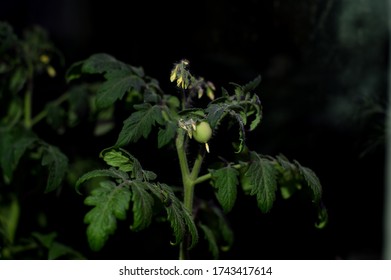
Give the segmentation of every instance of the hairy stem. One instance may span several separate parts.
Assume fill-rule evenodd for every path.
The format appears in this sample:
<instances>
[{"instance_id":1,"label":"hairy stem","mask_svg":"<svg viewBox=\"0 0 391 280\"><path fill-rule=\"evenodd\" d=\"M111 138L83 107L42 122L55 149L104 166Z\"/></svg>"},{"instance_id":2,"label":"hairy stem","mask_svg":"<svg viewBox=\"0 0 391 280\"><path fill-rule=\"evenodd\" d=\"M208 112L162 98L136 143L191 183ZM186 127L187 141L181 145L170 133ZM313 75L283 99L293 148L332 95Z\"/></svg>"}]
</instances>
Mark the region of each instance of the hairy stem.
<instances>
[{"instance_id":1,"label":"hairy stem","mask_svg":"<svg viewBox=\"0 0 391 280\"><path fill-rule=\"evenodd\" d=\"M177 135L176 142L176 146L180 167L182 176L182 180L184 193L184 206L191 214L193 209L194 191L194 186L200 171L203 159L203 153L199 152L197 156L191 171L191 173L189 169L188 162L186 154L185 145L185 136L186 134L184 130L180 128ZM183 260L187 258L187 238L186 236L182 242L181 241L180 248L179 259Z\"/></svg>"}]
</instances>

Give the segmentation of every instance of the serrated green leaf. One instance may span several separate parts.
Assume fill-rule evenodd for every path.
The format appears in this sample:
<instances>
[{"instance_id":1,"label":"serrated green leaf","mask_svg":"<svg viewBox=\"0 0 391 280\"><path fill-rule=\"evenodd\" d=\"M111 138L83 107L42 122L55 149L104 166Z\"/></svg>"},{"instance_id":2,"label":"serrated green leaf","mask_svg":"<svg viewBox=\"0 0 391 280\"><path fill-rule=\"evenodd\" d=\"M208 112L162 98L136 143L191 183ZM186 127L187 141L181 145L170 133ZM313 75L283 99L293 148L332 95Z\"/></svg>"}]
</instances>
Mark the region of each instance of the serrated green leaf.
<instances>
[{"instance_id":1,"label":"serrated green leaf","mask_svg":"<svg viewBox=\"0 0 391 280\"><path fill-rule=\"evenodd\" d=\"M156 173L155 173L151 171L146 170L142 170L143 178L146 181L151 181L156 179L157 177Z\"/></svg>"},{"instance_id":2,"label":"serrated green leaf","mask_svg":"<svg viewBox=\"0 0 391 280\"><path fill-rule=\"evenodd\" d=\"M188 249L193 248L198 241L198 232L192 216L189 211L185 208L183 204L175 195L172 189L168 185L164 184L160 184L156 185L148 184L148 186L154 195L160 199L165 207L167 213L167 217L174 232L175 240L172 244L175 245L179 244L184 238L186 234L190 234L190 244L188 245Z\"/></svg>"},{"instance_id":3,"label":"serrated green leaf","mask_svg":"<svg viewBox=\"0 0 391 280\"><path fill-rule=\"evenodd\" d=\"M118 60L114 57L108 54L104 53L98 53L92 55L86 59L81 61L76 62L68 69L66 74L66 78L68 82L75 79L79 78L83 74L99 74L108 73L113 71L124 70L134 70L138 74L143 74L142 69L135 68L128 65Z\"/></svg>"},{"instance_id":4,"label":"serrated green leaf","mask_svg":"<svg viewBox=\"0 0 391 280\"><path fill-rule=\"evenodd\" d=\"M294 168L296 166L290 162L284 155L280 154L281 155L276 156L276 158L278 162L281 166L282 168L286 170L290 170Z\"/></svg>"},{"instance_id":5,"label":"serrated green leaf","mask_svg":"<svg viewBox=\"0 0 391 280\"><path fill-rule=\"evenodd\" d=\"M131 90L140 91L145 85L145 81L138 76L134 75L131 71L127 69L128 70L119 70L108 72L105 76L106 80L98 90L97 95L96 104L98 109L106 108L112 105L116 101L122 99L125 94Z\"/></svg>"},{"instance_id":6,"label":"serrated green leaf","mask_svg":"<svg viewBox=\"0 0 391 280\"><path fill-rule=\"evenodd\" d=\"M212 103L208 105L208 106L205 110L207 113L207 120L208 122L211 126L213 128L217 127L218 124L224 117L229 111L228 112L229 106L229 105L225 103Z\"/></svg>"},{"instance_id":7,"label":"serrated green leaf","mask_svg":"<svg viewBox=\"0 0 391 280\"><path fill-rule=\"evenodd\" d=\"M113 149L109 151L108 151L103 154L103 159L107 164L111 166L116 167L120 170L126 172L132 171L133 169L133 164L129 159L129 158L124 155L121 151L118 151Z\"/></svg>"},{"instance_id":8,"label":"serrated green leaf","mask_svg":"<svg viewBox=\"0 0 391 280\"><path fill-rule=\"evenodd\" d=\"M99 187L93 190L90 196L85 199L85 205L94 206L86 215L84 219L85 223L89 224L87 230L88 241L91 249L98 252L103 247L110 235L115 232L117 225L117 219L122 220L126 219L126 213L129 207L131 197L131 193L127 187L116 186L116 184L110 181L103 182Z\"/></svg>"},{"instance_id":9,"label":"serrated green leaf","mask_svg":"<svg viewBox=\"0 0 391 280\"><path fill-rule=\"evenodd\" d=\"M110 169L94 170L86 173L79 178L76 183L75 186L77 192L80 193L79 190L81 184L90 179L97 177L111 177L116 179L120 179L124 181L130 178L129 177L125 172L118 170L111 168L113 169Z\"/></svg>"},{"instance_id":10,"label":"serrated green leaf","mask_svg":"<svg viewBox=\"0 0 391 280\"><path fill-rule=\"evenodd\" d=\"M254 152L251 152L251 162L250 162L247 170L244 175L248 181L247 181L251 186L250 195L255 195L256 197L259 209L264 213L268 212L271 208L275 200L276 196L277 185L276 176L276 171L274 167L271 162L267 159L262 157L258 154Z\"/></svg>"},{"instance_id":11,"label":"serrated green leaf","mask_svg":"<svg viewBox=\"0 0 391 280\"><path fill-rule=\"evenodd\" d=\"M141 181L148 181L156 179L157 176L153 171L143 170L141 165L139 161L135 157L125 150L121 148L108 148L103 150L100 154L101 157L103 157L107 164L118 168L122 171L127 172L131 172L131 178Z\"/></svg>"},{"instance_id":12,"label":"serrated green leaf","mask_svg":"<svg viewBox=\"0 0 391 280\"><path fill-rule=\"evenodd\" d=\"M310 188L312 192L313 200L316 204L320 201L322 194L322 187L319 179L315 173L310 169L306 167L301 166L299 162L298 161L294 161L295 165L298 167L299 171L304 178Z\"/></svg>"},{"instance_id":13,"label":"serrated green leaf","mask_svg":"<svg viewBox=\"0 0 391 280\"><path fill-rule=\"evenodd\" d=\"M256 104L252 104L253 108L255 108L255 111L247 114L248 117L255 114L255 116L253 120L251 121L250 128L249 130L252 131L259 125L262 119L262 112L260 106Z\"/></svg>"},{"instance_id":14,"label":"serrated green leaf","mask_svg":"<svg viewBox=\"0 0 391 280\"><path fill-rule=\"evenodd\" d=\"M153 126L157 123L163 123L161 108L157 105L153 106L147 103L134 107L138 110L132 114L129 118L124 121L124 125L120 133L117 141L115 145L118 146L124 146L131 142L136 142L142 137L147 138L151 131Z\"/></svg>"},{"instance_id":15,"label":"serrated green leaf","mask_svg":"<svg viewBox=\"0 0 391 280\"><path fill-rule=\"evenodd\" d=\"M10 183L12 179L14 170L15 170L21 158L28 148L32 146L38 139L34 134L29 131L17 128L12 128L14 129L0 130L0 164L3 171L3 176L6 183Z\"/></svg>"},{"instance_id":16,"label":"serrated green leaf","mask_svg":"<svg viewBox=\"0 0 391 280\"><path fill-rule=\"evenodd\" d=\"M245 92L249 92L254 90L258 87L261 82L261 76L259 75L251 81L247 83L247 84L242 87L242 90Z\"/></svg>"},{"instance_id":17,"label":"serrated green leaf","mask_svg":"<svg viewBox=\"0 0 391 280\"><path fill-rule=\"evenodd\" d=\"M104 53L99 53L91 55L88 59L86 59L83 63L82 72L91 74L102 73L110 71L119 70L126 68L124 64L116 59L116 58L108 54Z\"/></svg>"},{"instance_id":18,"label":"serrated green leaf","mask_svg":"<svg viewBox=\"0 0 391 280\"><path fill-rule=\"evenodd\" d=\"M167 217L173 230L175 238L175 241L171 243L175 245L179 244L183 239L185 235L186 231L186 226L185 222L183 218L183 210L182 206L179 202L174 200L169 207L166 208L167 213Z\"/></svg>"},{"instance_id":19,"label":"serrated green leaf","mask_svg":"<svg viewBox=\"0 0 391 280\"><path fill-rule=\"evenodd\" d=\"M135 231L139 231L149 226L151 222L153 211L153 207L154 201L152 196L148 193L147 188L149 183L138 181L132 181L131 185L133 206L133 223L131 229Z\"/></svg>"},{"instance_id":20,"label":"serrated green leaf","mask_svg":"<svg viewBox=\"0 0 391 280\"><path fill-rule=\"evenodd\" d=\"M169 121L171 122L167 122L165 127L164 128L160 128L158 134L158 147L159 149L173 141L175 137L177 130L178 127L176 123Z\"/></svg>"},{"instance_id":21,"label":"serrated green leaf","mask_svg":"<svg viewBox=\"0 0 391 280\"><path fill-rule=\"evenodd\" d=\"M208 246L209 250L213 257L213 259L218 259L219 257L219 248L217 243L216 238L213 232L208 226L201 223L199 223L199 226L201 229L203 231L205 240L208 242Z\"/></svg>"},{"instance_id":22,"label":"serrated green leaf","mask_svg":"<svg viewBox=\"0 0 391 280\"><path fill-rule=\"evenodd\" d=\"M212 177L213 186L215 187L216 195L219 202L223 208L225 212L230 212L235 203L237 195L237 186L239 182L238 179L239 172L231 166L228 166L217 170L210 170Z\"/></svg>"},{"instance_id":23,"label":"serrated green leaf","mask_svg":"<svg viewBox=\"0 0 391 280\"><path fill-rule=\"evenodd\" d=\"M205 115L205 113L203 109L201 108L188 108L179 112L179 116L182 116L187 118L188 119L192 118L195 119L204 119Z\"/></svg>"},{"instance_id":24,"label":"serrated green leaf","mask_svg":"<svg viewBox=\"0 0 391 280\"><path fill-rule=\"evenodd\" d=\"M183 218L185 222L186 228L187 226L187 230L186 232L190 234L191 240L190 238L190 243L188 246L188 248L189 250L193 248L198 241L198 232L196 226L194 222L194 219L192 215L189 210L186 209L182 203L181 202L183 214Z\"/></svg>"},{"instance_id":25,"label":"serrated green leaf","mask_svg":"<svg viewBox=\"0 0 391 280\"><path fill-rule=\"evenodd\" d=\"M45 151L41 162L42 166L48 166L48 171L49 171L47 183L45 191L47 193L57 189L60 185L67 171L68 163L68 159L57 147L50 145L46 144L44 147Z\"/></svg>"}]
</instances>

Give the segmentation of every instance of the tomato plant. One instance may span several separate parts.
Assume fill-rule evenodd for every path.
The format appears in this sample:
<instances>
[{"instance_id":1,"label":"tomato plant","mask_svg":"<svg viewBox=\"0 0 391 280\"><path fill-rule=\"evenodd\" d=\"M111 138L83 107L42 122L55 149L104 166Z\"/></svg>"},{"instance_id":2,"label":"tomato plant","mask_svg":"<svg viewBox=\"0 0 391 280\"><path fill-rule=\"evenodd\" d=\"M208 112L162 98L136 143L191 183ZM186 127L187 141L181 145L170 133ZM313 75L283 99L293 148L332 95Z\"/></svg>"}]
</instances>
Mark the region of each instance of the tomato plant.
<instances>
[{"instance_id":1,"label":"tomato plant","mask_svg":"<svg viewBox=\"0 0 391 280\"><path fill-rule=\"evenodd\" d=\"M287 200L301 190L306 192L318 217L315 226L323 227L327 220L327 212L322 203L322 186L315 173L295 160L289 160L284 155L268 156L253 150L246 143L246 138L260 125L262 118L262 106L257 91L261 81L260 75L244 85L233 83L218 90L212 82L194 75L190 70L190 62L184 59L174 64L167 78L174 84L168 93L160 87L159 82L145 73L143 68L128 64L107 53L96 53L83 60L74 63L65 71L64 92L45 101L34 86L43 74L46 79L55 78L62 67L60 52L51 44L43 30L39 29L27 34L24 39L18 39L8 24L1 24L0 36L5 39L0 51L3 58L0 67L2 76L1 87L0 165L2 170L2 178L0 224L2 258L15 258L21 251L44 250L49 258L67 257L82 258L81 254L56 240L57 232L47 233L34 232L27 236L19 236L16 229L21 222L20 213L30 211L21 204L26 192L25 188L17 188L23 178L14 174L21 174L32 178L38 193L60 193L64 185L71 184L89 208L84 217L88 244L91 250L98 251L103 249L112 235L116 233L119 221L128 223L132 232L139 232L159 221L171 228L173 238L166 241L178 247L179 259L191 258L191 250L197 246L200 236L207 241L211 258L219 258L221 251L230 249L234 241L234 234L226 215L232 211L240 193L252 197L261 213L268 213L279 196ZM69 157L66 152L76 148L66 144L57 145L50 143L60 136L86 123L94 128L88 131L95 137L106 135L105 146L99 141L99 153L87 164L77 156ZM146 145L153 145L156 149L154 157L163 166L175 157L174 165L162 173L145 167L146 158L135 156L138 149L150 150ZM196 194L200 185L211 188L213 196L206 199ZM47 213L32 213L37 221L48 219ZM43 131L53 130L48 140ZM226 139L215 137L219 135L234 135ZM70 132L70 139L82 139ZM30 166L31 173L23 171L24 166ZM220 144L220 140L228 149L218 149ZM93 149L90 143L83 150ZM165 182L162 178L175 178ZM170 154L166 159L159 156ZM118 128L118 118L122 118Z\"/></svg>"}]
</instances>

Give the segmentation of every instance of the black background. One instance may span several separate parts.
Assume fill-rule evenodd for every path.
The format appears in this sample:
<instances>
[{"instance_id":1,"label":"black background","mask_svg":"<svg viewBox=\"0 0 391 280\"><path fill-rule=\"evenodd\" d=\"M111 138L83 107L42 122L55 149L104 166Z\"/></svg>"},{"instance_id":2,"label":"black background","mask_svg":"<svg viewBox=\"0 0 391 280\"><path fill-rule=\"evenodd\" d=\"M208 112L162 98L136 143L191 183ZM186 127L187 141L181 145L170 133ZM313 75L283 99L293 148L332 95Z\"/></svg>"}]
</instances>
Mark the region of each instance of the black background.
<instances>
[{"instance_id":1,"label":"black background","mask_svg":"<svg viewBox=\"0 0 391 280\"><path fill-rule=\"evenodd\" d=\"M324 191L324 202L329 212L329 225L321 231L313 227L313 209L299 198L288 201L278 200L271 213L264 215L258 211L255 200L241 196L229 216L236 234L235 244L231 251L223 254L221 258L246 259L379 259L382 255L382 221L384 181L384 136L382 128L386 106L388 41L387 30L387 1L352 0L284 1L273 0L211 1L80 1L16 0L2 2L0 6L0 20L7 20L18 33L32 24L38 24L47 29L51 38L64 54L67 66L96 52L106 52L127 63L143 67L147 74L158 79L163 89L173 89L168 80L173 63L184 58L188 59L194 73L214 82L218 88L232 82L243 84L259 75L263 78L258 92L264 108L263 122L259 129L248 136L248 145L261 153L274 156L281 153L313 169L321 180ZM113 236L101 253L92 253L86 247L83 221L82 198L77 197L78 202L72 207L62 200L63 209L58 210L56 221L60 227L60 237L66 242L71 242L89 258L120 259L176 258L176 249L166 243L171 237L170 230L156 225L140 233L130 233L125 223L119 225L119 231L127 233ZM195 249L194 258L209 258L201 249ZM96 151L104 148L98 141ZM381 108L373 114L368 109Z\"/></svg>"}]
</instances>

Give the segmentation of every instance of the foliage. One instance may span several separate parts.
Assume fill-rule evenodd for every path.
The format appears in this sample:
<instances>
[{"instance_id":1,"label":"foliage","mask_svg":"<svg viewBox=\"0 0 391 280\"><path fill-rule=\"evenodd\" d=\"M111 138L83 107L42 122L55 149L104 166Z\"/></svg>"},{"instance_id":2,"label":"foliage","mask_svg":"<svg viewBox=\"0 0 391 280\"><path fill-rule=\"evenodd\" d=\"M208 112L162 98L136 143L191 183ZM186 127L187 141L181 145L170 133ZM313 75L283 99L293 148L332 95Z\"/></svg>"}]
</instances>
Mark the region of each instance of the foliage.
<instances>
[{"instance_id":1,"label":"foliage","mask_svg":"<svg viewBox=\"0 0 391 280\"><path fill-rule=\"evenodd\" d=\"M78 62L70 68L68 79L73 80L91 73L101 73L105 80L98 92L102 94L109 91L117 98L106 99L105 106L113 105L118 100L126 99L126 95L138 93L142 102L134 105L129 117L125 119L117 140L112 146L101 153L103 159L111 168L106 170L96 170L85 174L79 179L77 186L94 176L106 176L110 180L102 182L86 199L87 204L95 197L97 192L104 187L108 193L104 195L105 199L112 196L112 192L125 188L127 195L132 197L133 207L133 221L132 230L139 230L149 225L153 216L153 203L157 201L164 205L167 211L167 218L171 224L175 238L174 244L182 243L180 258L186 258L190 249L194 246L198 239L197 227L201 231L208 242L212 256L218 259L220 248L228 249L232 242L232 234L223 215L233 210L239 190L254 197L260 210L265 214L271 210L279 189L287 199L298 189L306 188L310 191L313 202L321 213L318 225L324 225L326 217L323 206L320 206L321 196L321 184L314 172L295 161L291 162L281 155L274 158L250 151L245 142L246 134L255 129L262 121L262 108L259 98L253 91L260 85L260 76L243 86L234 83L232 93L223 87L221 97L215 98L216 90L213 84L203 78L193 76L188 69L190 62L183 60L174 65L171 75L171 81L176 83L178 90L173 95L164 93L153 78L145 77L140 68L137 74L128 70L133 68L105 54L96 54L83 61ZM182 179L181 193L176 194L172 191L178 186L163 185L156 181L156 176L146 176L152 172L143 170L140 164L126 149L134 143L157 135L159 148L175 143ZM228 127L237 127L238 135L232 146L235 156L230 160L220 160L220 162L208 162L210 166L205 174L201 174L204 159L214 153L207 143L203 144L192 140L199 123L207 121L215 133L228 133L221 128L221 122L228 121ZM97 241L99 246L90 246L94 249L100 249L115 228L115 222L103 235L102 226L92 227L95 222L107 214L103 212L95 217L89 214L109 209L109 215L114 218L115 209L121 201L114 205L103 201L107 207L102 207L98 204L89 204L95 206L85 217L90 224L87 233L90 239ZM194 186L207 183L213 187L217 205L213 205L194 197ZM210 210L220 206L223 211L215 217L219 220L217 224L208 219L203 220L201 212ZM196 107L204 96L210 100L205 107ZM123 219L128 200L123 206L118 219ZM125 87L117 86L117 81L127 79ZM194 156L194 160L188 160L189 155ZM189 168L189 162L194 162L193 167ZM197 152L191 147L199 146ZM228 246L223 246L224 241Z\"/></svg>"},{"instance_id":2,"label":"foliage","mask_svg":"<svg viewBox=\"0 0 391 280\"><path fill-rule=\"evenodd\" d=\"M56 67L61 69L63 63L60 52L53 46L44 30L37 27L27 32L23 38L17 38L9 24L0 23L0 54L2 58L0 64L0 165L2 172L0 195L0 235L2 239L1 258L17 258L18 254L31 250L46 250L48 259L64 257L84 258L79 252L55 240L57 232L38 233L32 231L28 237L17 234L21 211L30 211L21 206L21 200L26 190L26 183L17 174L36 180L31 182L39 186L36 192L50 194L61 191L64 185L74 185L78 194L85 195L84 204L89 207L84 219L89 247L94 251L100 251L116 231L119 223L128 223L130 230L136 232L146 229L155 221L165 221L172 231L171 245L179 247L179 259L186 259L200 240L199 235L207 242L212 258L219 258L220 252L229 250L235 240L226 215L232 211L240 193L251 196L262 213L269 213L279 194L287 200L299 190L307 190L319 217L316 226L323 227L327 220L327 212L322 203L322 186L315 173L295 160L291 161L281 155L273 157L253 151L246 144L246 136L258 127L262 120L262 106L256 91L262 79L258 77L244 85L232 84L218 92L212 82L193 75L189 70L189 61L183 60L174 64L169 80L177 86L171 95L161 89L157 80L146 75L143 69L125 63L106 53L98 53L71 65L65 73L65 92L48 100L38 90L36 84L45 79L58 79ZM89 165L76 172L71 167L82 163L76 156L67 154L62 146L51 143L56 137L48 137L42 131L52 130L51 135L62 135L83 124L93 126L93 137L113 133L118 116L122 117L123 124L109 147L100 150L101 161L95 163L96 169ZM155 148L173 153L179 166L165 171L171 173L172 182L161 182L160 175L143 167L145 158L138 159L130 151L136 143L151 144L150 139L155 140ZM226 154L217 154L217 136L235 132ZM215 195L211 198L197 197L195 190L198 185L210 185ZM201 135L204 122L208 122L213 133L207 132L207 143L195 141L193 135ZM168 159L156 157L163 167ZM42 182L42 173L47 180Z\"/></svg>"}]
</instances>

